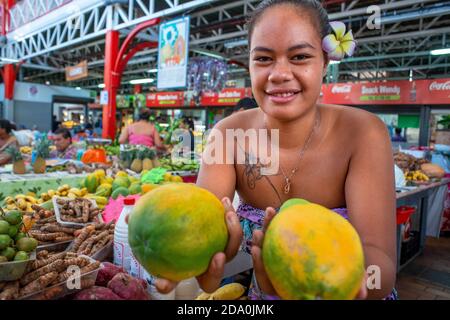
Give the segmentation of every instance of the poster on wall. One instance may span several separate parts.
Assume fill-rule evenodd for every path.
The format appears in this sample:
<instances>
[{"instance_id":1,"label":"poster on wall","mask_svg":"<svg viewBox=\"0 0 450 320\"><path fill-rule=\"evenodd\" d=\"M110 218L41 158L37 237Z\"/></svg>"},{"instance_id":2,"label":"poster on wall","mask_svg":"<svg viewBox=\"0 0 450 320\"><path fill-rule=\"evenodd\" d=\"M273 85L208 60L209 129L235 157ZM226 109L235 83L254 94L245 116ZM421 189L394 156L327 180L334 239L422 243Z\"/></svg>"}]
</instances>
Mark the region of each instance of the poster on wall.
<instances>
[{"instance_id":1,"label":"poster on wall","mask_svg":"<svg viewBox=\"0 0 450 320\"><path fill-rule=\"evenodd\" d=\"M190 17L184 17L179 19L169 21L165 23L161 24L159 35L158 60L158 89L179 88L186 87L187 83L187 71L189 52L189 35Z\"/></svg>"}]
</instances>

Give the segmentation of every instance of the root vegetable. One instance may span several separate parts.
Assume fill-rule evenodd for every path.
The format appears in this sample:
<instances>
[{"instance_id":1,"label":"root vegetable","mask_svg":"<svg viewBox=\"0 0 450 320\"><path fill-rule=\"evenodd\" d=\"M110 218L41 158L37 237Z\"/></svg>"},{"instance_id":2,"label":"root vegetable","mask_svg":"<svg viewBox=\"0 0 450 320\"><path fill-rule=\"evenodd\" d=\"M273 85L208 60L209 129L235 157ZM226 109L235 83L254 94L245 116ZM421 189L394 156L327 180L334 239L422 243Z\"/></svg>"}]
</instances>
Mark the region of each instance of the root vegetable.
<instances>
[{"instance_id":1,"label":"root vegetable","mask_svg":"<svg viewBox=\"0 0 450 320\"><path fill-rule=\"evenodd\" d=\"M73 236L65 236L63 237L59 237L55 238L55 243L69 241L73 239Z\"/></svg>"},{"instance_id":2,"label":"root vegetable","mask_svg":"<svg viewBox=\"0 0 450 320\"><path fill-rule=\"evenodd\" d=\"M77 229L72 228L64 227L57 225L47 225L43 227L39 230L46 232L62 232L68 234L73 235L74 233Z\"/></svg>"},{"instance_id":3,"label":"root vegetable","mask_svg":"<svg viewBox=\"0 0 450 320\"><path fill-rule=\"evenodd\" d=\"M30 233L32 236L34 238L39 241L46 242L52 241L56 239L58 237L62 237L66 236L66 234L62 232L50 233L45 234L40 232L34 231L30 231Z\"/></svg>"},{"instance_id":4,"label":"root vegetable","mask_svg":"<svg viewBox=\"0 0 450 320\"><path fill-rule=\"evenodd\" d=\"M41 276L35 280L23 287L20 291L20 296L24 296L30 294L34 292L39 291L45 288L50 284L57 278L58 274L58 272L54 271L51 272Z\"/></svg>"},{"instance_id":5,"label":"root vegetable","mask_svg":"<svg viewBox=\"0 0 450 320\"><path fill-rule=\"evenodd\" d=\"M41 260L35 260L31 265L31 270L35 270L41 268L54 262L65 257L66 253L64 252L60 253L59 253L52 256L47 259Z\"/></svg>"},{"instance_id":6,"label":"root vegetable","mask_svg":"<svg viewBox=\"0 0 450 320\"><path fill-rule=\"evenodd\" d=\"M113 239L113 235L107 235L109 236L105 237L96 243L93 247L91 251L91 255L93 255L103 248Z\"/></svg>"},{"instance_id":7,"label":"root vegetable","mask_svg":"<svg viewBox=\"0 0 450 320\"><path fill-rule=\"evenodd\" d=\"M81 269L81 274L83 274L88 273L97 269L100 267L100 262L96 261L86 266Z\"/></svg>"},{"instance_id":8,"label":"root vegetable","mask_svg":"<svg viewBox=\"0 0 450 320\"><path fill-rule=\"evenodd\" d=\"M64 270L65 266L64 260L60 259L29 273L24 276L20 279L20 283L23 287L24 286L44 275L45 275L51 272L56 272L58 273Z\"/></svg>"},{"instance_id":9,"label":"root vegetable","mask_svg":"<svg viewBox=\"0 0 450 320\"><path fill-rule=\"evenodd\" d=\"M82 230L79 236L75 239L72 251L78 252L77 251L81 245L89 236L89 235L95 231L95 227L91 226L89 226L83 229Z\"/></svg>"},{"instance_id":10,"label":"root vegetable","mask_svg":"<svg viewBox=\"0 0 450 320\"><path fill-rule=\"evenodd\" d=\"M36 256L38 260L47 258L49 253L47 250L43 250L39 252L38 252Z\"/></svg>"},{"instance_id":11,"label":"root vegetable","mask_svg":"<svg viewBox=\"0 0 450 320\"><path fill-rule=\"evenodd\" d=\"M147 291L143 287L140 281L125 273L119 273L114 276L112 280L108 284L108 288L110 289L120 297L126 300L150 300L150 297Z\"/></svg>"},{"instance_id":12,"label":"root vegetable","mask_svg":"<svg viewBox=\"0 0 450 320\"><path fill-rule=\"evenodd\" d=\"M96 281L96 285L106 287L109 282L116 274L125 272L123 268L117 266L109 262L103 262L102 264L102 268L99 270Z\"/></svg>"},{"instance_id":13,"label":"root vegetable","mask_svg":"<svg viewBox=\"0 0 450 320\"><path fill-rule=\"evenodd\" d=\"M15 281L7 283L0 294L0 300L10 300L17 299L17 298L19 294L19 281Z\"/></svg>"}]
</instances>

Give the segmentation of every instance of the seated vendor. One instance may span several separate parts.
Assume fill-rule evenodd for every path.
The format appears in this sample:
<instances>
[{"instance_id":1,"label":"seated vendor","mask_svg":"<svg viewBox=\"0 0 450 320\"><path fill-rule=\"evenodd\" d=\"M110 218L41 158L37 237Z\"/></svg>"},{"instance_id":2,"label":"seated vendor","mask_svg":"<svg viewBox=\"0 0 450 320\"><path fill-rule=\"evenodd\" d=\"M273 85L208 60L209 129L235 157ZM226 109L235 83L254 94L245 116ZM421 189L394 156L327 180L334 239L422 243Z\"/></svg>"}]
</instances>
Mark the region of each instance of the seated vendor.
<instances>
[{"instance_id":1,"label":"seated vendor","mask_svg":"<svg viewBox=\"0 0 450 320\"><path fill-rule=\"evenodd\" d=\"M54 143L56 147L56 150L52 151L50 155L51 158L70 159L76 159L77 155L77 149L72 143L72 138L71 134L69 130L64 128L58 128L54 133Z\"/></svg>"},{"instance_id":2,"label":"seated vendor","mask_svg":"<svg viewBox=\"0 0 450 320\"><path fill-rule=\"evenodd\" d=\"M11 160L11 156L6 152L7 148L11 146L16 148L18 149L19 148L17 139L15 137L12 133L12 129L11 124L8 120L2 119L0 119L0 166L3 165L8 164Z\"/></svg>"}]
</instances>

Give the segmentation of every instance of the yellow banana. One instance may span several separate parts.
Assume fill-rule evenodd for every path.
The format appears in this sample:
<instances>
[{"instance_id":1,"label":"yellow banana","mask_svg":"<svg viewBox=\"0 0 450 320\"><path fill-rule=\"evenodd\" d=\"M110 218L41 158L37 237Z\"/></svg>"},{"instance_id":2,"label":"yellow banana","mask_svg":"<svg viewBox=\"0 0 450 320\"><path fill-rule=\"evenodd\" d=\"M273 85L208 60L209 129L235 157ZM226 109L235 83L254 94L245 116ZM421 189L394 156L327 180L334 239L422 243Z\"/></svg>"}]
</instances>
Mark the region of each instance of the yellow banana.
<instances>
[{"instance_id":1,"label":"yellow banana","mask_svg":"<svg viewBox=\"0 0 450 320\"><path fill-rule=\"evenodd\" d=\"M82 197L82 193L80 189L75 188L71 188L69 191L69 195L71 193L77 196L78 197Z\"/></svg>"},{"instance_id":2,"label":"yellow banana","mask_svg":"<svg viewBox=\"0 0 450 320\"><path fill-rule=\"evenodd\" d=\"M84 196L88 194L88 192L87 188L83 188L79 191L81 191L81 195Z\"/></svg>"},{"instance_id":3,"label":"yellow banana","mask_svg":"<svg viewBox=\"0 0 450 320\"><path fill-rule=\"evenodd\" d=\"M27 208L28 203L23 198L19 198L17 201L17 207L21 210L26 210Z\"/></svg>"},{"instance_id":4,"label":"yellow banana","mask_svg":"<svg viewBox=\"0 0 450 320\"><path fill-rule=\"evenodd\" d=\"M208 300L210 298L211 294L204 292L200 294L195 300Z\"/></svg>"},{"instance_id":5,"label":"yellow banana","mask_svg":"<svg viewBox=\"0 0 450 320\"><path fill-rule=\"evenodd\" d=\"M56 195L56 191L52 189L51 189L47 191L48 196L51 198Z\"/></svg>"},{"instance_id":6,"label":"yellow banana","mask_svg":"<svg viewBox=\"0 0 450 320\"><path fill-rule=\"evenodd\" d=\"M245 291L245 287L243 286L239 283L232 283L224 286L218 289L213 293L209 299L210 300L234 300L238 299L243 295Z\"/></svg>"},{"instance_id":7,"label":"yellow banana","mask_svg":"<svg viewBox=\"0 0 450 320\"><path fill-rule=\"evenodd\" d=\"M36 204L36 199L34 197L30 196L26 196L25 199L26 201L32 204Z\"/></svg>"},{"instance_id":8,"label":"yellow banana","mask_svg":"<svg viewBox=\"0 0 450 320\"><path fill-rule=\"evenodd\" d=\"M72 199L76 199L77 197L77 195L73 193L69 192L67 196L68 198Z\"/></svg>"},{"instance_id":9,"label":"yellow banana","mask_svg":"<svg viewBox=\"0 0 450 320\"><path fill-rule=\"evenodd\" d=\"M17 206L14 204L9 204L6 206L7 210L13 210L17 209Z\"/></svg>"},{"instance_id":10,"label":"yellow banana","mask_svg":"<svg viewBox=\"0 0 450 320\"><path fill-rule=\"evenodd\" d=\"M16 200L21 199L25 199L26 196L23 194L19 194L15 196L15 198Z\"/></svg>"}]
</instances>

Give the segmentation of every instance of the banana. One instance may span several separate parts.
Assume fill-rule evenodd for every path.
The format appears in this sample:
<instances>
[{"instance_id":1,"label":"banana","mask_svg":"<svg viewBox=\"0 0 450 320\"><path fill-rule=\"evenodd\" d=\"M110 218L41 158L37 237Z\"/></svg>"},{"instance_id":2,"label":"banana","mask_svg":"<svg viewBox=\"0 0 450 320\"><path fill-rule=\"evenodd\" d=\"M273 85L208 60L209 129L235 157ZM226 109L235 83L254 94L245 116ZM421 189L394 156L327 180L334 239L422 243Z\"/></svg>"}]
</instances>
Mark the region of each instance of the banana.
<instances>
[{"instance_id":1,"label":"banana","mask_svg":"<svg viewBox=\"0 0 450 320\"><path fill-rule=\"evenodd\" d=\"M47 191L48 196L51 198L56 195L56 191L52 189L51 189Z\"/></svg>"},{"instance_id":2,"label":"banana","mask_svg":"<svg viewBox=\"0 0 450 320\"><path fill-rule=\"evenodd\" d=\"M17 206L14 204L9 204L6 206L7 210L13 210L17 209Z\"/></svg>"},{"instance_id":3,"label":"banana","mask_svg":"<svg viewBox=\"0 0 450 320\"><path fill-rule=\"evenodd\" d=\"M76 199L77 197L77 195L73 193L69 192L67 196L68 198L72 199Z\"/></svg>"},{"instance_id":4,"label":"banana","mask_svg":"<svg viewBox=\"0 0 450 320\"><path fill-rule=\"evenodd\" d=\"M80 189L75 188L71 188L69 191L69 194L71 194L71 193L77 196L78 197L82 197L83 195Z\"/></svg>"},{"instance_id":5,"label":"banana","mask_svg":"<svg viewBox=\"0 0 450 320\"><path fill-rule=\"evenodd\" d=\"M87 188L84 187L80 190L83 197L87 195L88 193L88 192Z\"/></svg>"},{"instance_id":6,"label":"banana","mask_svg":"<svg viewBox=\"0 0 450 320\"><path fill-rule=\"evenodd\" d=\"M15 198L16 200L21 199L25 199L26 196L23 194L19 194L15 196Z\"/></svg>"},{"instance_id":7,"label":"banana","mask_svg":"<svg viewBox=\"0 0 450 320\"><path fill-rule=\"evenodd\" d=\"M9 204L10 203L14 203L15 201L13 197L9 196L5 198L5 203Z\"/></svg>"},{"instance_id":8,"label":"banana","mask_svg":"<svg viewBox=\"0 0 450 320\"><path fill-rule=\"evenodd\" d=\"M32 204L36 204L36 199L34 197L30 196L26 196L25 198L25 202L26 201Z\"/></svg>"},{"instance_id":9,"label":"banana","mask_svg":"<svg viewBox=\"0 0 450 320\"><path fill-rule=\"evenodd\" d=\"M26 199L20 198L17 201L17 207L21 210L25 210L27 209L27 205L28 203L24 200Z\"/></svg>"},{"instance_id":10,"label":"banana","mask_svg":"<svg viewBox=\"0 0 450 320\"><path fill-rule=\"evenodd\" d=\"M29 203L26 204L26 209L25 207L24 211L29 212L33 212L34 211L31 206L33 206Z\"/></svg>"},{"instance_id":11,"label":"banana","mask_svg":"<svg viewBox=\"0 0 450 320\"><path fill-rule=\"evenodd\" d=\"M97 206L103 205L104 207L107 204L108 200L106 197L97 196L93 195L88 195L87 198L90 199L95 200L97 204Z\"/></svg>"},{"instance_id":12,"label":"banana","mask_svg":"<svg viewBox=\"0 0 450 320\"><path fill-rule=\"evenodd\" d=\"M208 300L210 298L211 294L204 292L200 294L195 300Z\"/></svg>"},{"instance_id":13,"label":"banana","mask_svg":"<svg viewBox=\"0 0 450 320\"><path fill-rule=\"evenodd\" d=\"M232 283L224 286L218 289L210 296L209 300L234 300L238 299L243 295L245 291L245 287L243 286L239 283Z\"/></svg>"}]
</instances>

